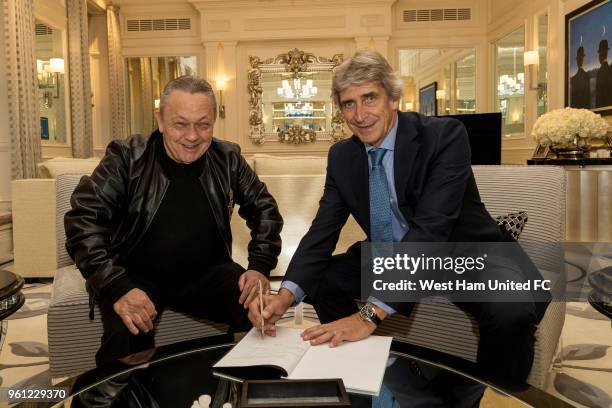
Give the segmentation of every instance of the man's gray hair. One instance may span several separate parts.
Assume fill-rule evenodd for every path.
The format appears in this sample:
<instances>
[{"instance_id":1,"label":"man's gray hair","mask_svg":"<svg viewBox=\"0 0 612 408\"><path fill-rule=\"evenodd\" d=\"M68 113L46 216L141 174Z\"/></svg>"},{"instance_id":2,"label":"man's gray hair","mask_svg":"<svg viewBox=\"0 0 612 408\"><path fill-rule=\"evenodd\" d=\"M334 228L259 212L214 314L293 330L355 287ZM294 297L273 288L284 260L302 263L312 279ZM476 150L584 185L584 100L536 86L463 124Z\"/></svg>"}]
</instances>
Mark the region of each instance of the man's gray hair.
<instances>
[{"instance_id":1,"label":"man's gray hair","mask_svg":"<svg viewBox=\"0 0 612 408\"><path fill-rule=\"evenodd\" d=\"M340 106L340 93L354 85L360 86L366 83L375 82L379 83L384 89L389 100L396 101L402 97L403 91L403 82L397 73L392 68L384 57L379 52L368 50L358 50L355 55L341 64L335 71L332 82L332 98L339 108Z\"/></svg>"},{"instance_id":2,"label":"man's gray hair","mask_svg":"<svg viewBox=\"0 0 612 408\"><path fill-rule=\"evenodd\" d=\"M166 104L168 98L172 92L178 90L193 94L201 93L209 96L211 102L213 107L214 118L216 119L217 115L217 107L216 100L213 89L209 82L203 79L188 75L184 75L170 81L166 84L160 97L159 109L162 116L163 116L163 110Z\"/></svg>"}]
</instances>

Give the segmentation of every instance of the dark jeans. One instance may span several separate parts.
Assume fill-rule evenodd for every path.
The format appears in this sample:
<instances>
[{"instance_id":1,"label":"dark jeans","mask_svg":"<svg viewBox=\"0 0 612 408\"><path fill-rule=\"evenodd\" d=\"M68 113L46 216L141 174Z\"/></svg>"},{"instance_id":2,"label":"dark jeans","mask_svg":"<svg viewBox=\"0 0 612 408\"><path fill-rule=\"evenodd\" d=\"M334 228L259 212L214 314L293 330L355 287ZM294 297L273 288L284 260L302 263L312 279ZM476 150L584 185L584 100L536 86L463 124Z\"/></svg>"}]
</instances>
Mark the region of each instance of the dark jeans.
<instances>
[{"instance_id":1,"label":"dark jeans","mask_svg":"<svg viewBox=\"0 0 612 408\"><path fill-rule=\"evenodd\" d=\"M533 362L536 325L539 321L536 315L534 302L496 303L475 302L469 303L454 303L459 308L473 317L479 325L480 338L478 348L476 368L479 377L504 386L522 385L529 374ZM324 272L315 293L309 294L307 301L313 305L322 323L327 323L355 313L358 309L354 299L361 298L360 265L360 255L358 250L334 256L329 266ZM403 303L402 314L409 314L412 308Z\"/></svg>"},{"instance_id":2,"label":"dark jeans","mask_svg":"<svg viewBox=\"0 0 612 408\"><path fill-rule=\"evenodd\" d=\"M233 332L250 330L251 324L247 316L247 312L239 302L240 292L238 286L238 279L245 269L234 262L226 262L208 268L195 278L182 284L172 284L177 278L168 273L168 281L166 285L148 282L140 276L135 276L133 280L138 288L146 292L155 306L159 316L166 307L197 317L228 324ZM119 316L113 309L113 305L101 302L100 307L104 333L101 342L101 346L96 355L96 364L100 366L125 356L141 351L155 347L154 336L155 329L147 333L141 332L137 335L131 334Z\"/></svg>"}]
</instances>

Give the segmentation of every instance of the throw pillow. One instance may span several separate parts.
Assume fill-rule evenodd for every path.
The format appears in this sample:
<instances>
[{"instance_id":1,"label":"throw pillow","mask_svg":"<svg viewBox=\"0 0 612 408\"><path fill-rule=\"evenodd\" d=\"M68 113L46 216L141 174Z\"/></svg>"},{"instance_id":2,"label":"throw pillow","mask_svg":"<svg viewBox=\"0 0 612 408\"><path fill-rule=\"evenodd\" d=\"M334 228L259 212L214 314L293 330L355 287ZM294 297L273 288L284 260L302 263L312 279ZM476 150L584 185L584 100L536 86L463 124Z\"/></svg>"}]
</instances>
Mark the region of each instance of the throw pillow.
<instances>
[{"instance_id":1,"label":"throw pillow","mask_svg":"<svg viewBox=\"0 0 612 408\"><path fill-rule=\"evenodd\" d=\"M497 224L506 228L511 234L515 240L518 240L520 235L522 232L528 219L528 214L524 211L520 211L515 213L511 213L495 217L495 220Z\"/></svg>"}]
</instances>

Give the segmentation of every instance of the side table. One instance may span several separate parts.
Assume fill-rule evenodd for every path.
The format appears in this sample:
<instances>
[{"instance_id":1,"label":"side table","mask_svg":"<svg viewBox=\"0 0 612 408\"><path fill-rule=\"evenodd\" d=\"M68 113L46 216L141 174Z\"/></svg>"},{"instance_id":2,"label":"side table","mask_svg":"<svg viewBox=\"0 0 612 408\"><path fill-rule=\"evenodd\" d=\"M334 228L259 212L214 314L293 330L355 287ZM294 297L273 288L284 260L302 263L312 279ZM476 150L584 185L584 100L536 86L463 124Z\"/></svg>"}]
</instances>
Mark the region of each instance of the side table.
<instances>
[{"instance_id":1,"label":"side table","mask_svg":"<svg viewBox=\"0 0 612 408\"><path fill-rule=\"evenodd\" d=\"M594 309L612 320L612 267L607 267L592 273L588 276L588 282L593 289L588 296L588 301Z\"/></svg>"},{"instance_id":2,"label":"side table","mask_svg":"<svg viewBox=\"0 0 612 408\"><path fill-rule=\"evenodd\" d=\"M21 291L24 284L24 280L21 276L5 270L0 270L0 323L2 326L0 333L0 348L1 350L4 340L5 326L3 320L20 309L25 302L25 297Z\"/></svg>"}]
</instances>

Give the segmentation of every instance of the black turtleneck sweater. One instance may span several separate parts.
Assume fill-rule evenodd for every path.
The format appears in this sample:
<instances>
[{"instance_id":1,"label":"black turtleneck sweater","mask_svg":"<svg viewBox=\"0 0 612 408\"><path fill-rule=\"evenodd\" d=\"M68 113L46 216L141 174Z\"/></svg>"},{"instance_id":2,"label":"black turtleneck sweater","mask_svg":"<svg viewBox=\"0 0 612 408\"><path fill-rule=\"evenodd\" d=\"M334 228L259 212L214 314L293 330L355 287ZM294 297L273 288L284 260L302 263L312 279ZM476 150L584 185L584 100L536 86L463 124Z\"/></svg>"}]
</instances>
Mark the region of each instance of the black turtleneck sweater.
<instances>
[{"instance_id":1,"label":"black turtleneck sweater","mask_svg":"<svg viewBox=\"0 0 612 408\"><path fill-rule=\"evenodd\" d=\"M169 185L150 225L142 238L124 262L128 275L112 283L102 298L113 303L135 286L135 281L151 283L162 292L183 286L196 276L202 276L208 266L223 262L229 261L229 256L219 232L209 201L199 179L204 171L207 155L190 164L181 164L174 161L167 155L161 138L156 144L156 158L160 163L165 174L169 179Z\"/></svg>"}]
</instances>

